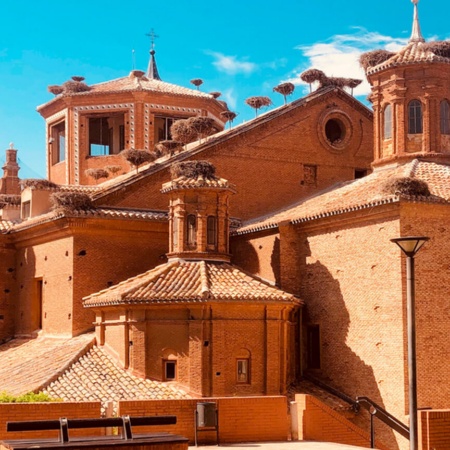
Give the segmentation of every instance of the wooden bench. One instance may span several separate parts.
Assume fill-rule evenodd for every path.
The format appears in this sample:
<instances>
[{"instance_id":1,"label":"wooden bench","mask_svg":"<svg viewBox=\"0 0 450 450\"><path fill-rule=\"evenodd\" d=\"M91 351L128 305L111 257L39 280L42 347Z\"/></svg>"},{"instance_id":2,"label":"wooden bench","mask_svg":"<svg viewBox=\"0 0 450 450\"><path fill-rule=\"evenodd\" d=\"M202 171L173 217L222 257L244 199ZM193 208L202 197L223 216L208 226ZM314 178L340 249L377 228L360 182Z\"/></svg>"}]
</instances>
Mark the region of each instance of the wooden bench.
<instances>
[{"instance_id":1,"label":"wooden bench","mask_svg":"<svg viewBox=\"0 0 450 450\"><path fill-rule=\"evenodd\" d=\"M57 420L43 420L29 421L7 422L7 432L59 430L59 439L48 439L42 438L5 440L0 442L1 448L14 450L37 449L73 449L91 450L118 447L122 450L133 449L184 450L188 448L188 438L168 433L159 433L133 434L132 427L138 426L161 425L169 425L176 424L176 416L133 417L127 416L113 418L83 419L73 419L61 418ZM69 429L103 428L101 427L122 427L122 434L117 436L107 436L69 437Z\"/></svg>"}]
</instances>

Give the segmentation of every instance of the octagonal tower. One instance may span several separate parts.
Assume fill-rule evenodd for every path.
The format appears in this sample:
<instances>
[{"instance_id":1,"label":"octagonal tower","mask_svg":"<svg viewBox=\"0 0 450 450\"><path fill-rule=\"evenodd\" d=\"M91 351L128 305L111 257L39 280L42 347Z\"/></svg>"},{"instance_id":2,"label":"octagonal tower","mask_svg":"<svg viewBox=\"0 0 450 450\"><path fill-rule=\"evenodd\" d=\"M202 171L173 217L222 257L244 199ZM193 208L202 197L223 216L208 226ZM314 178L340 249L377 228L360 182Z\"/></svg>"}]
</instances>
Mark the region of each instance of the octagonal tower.
<instances>
[{"instance_id":1,"label":"octagonal tower","mask_svg":"<svg viewBox=\"0 0 450 450\"><path fill-rule=\"evenodd\" d=\"M418 0L412 0L414 8L413 30L408 44L398 52L376 51L363 55L362 62L365 67L367 76L372 88L371 99L374 109L374 167L387 164L398 163L420 156L440 160L450 159L450 42L426 42L421 33L418 15Z\"/></svg>"}]
</instances>

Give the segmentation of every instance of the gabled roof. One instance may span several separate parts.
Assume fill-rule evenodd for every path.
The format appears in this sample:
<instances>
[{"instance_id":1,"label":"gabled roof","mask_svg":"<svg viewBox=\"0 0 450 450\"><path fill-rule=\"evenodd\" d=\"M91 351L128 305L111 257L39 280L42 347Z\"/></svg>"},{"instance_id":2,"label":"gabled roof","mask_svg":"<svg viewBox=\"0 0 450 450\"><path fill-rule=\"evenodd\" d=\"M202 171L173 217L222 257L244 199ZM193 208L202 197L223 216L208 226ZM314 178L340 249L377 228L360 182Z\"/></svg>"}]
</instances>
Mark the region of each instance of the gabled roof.
<instances>
[{"instance_id":1,"label":"gabled roof","mask_svg":"<svg viewBox=\"0 0 450 450\"><path fill-rule=\"evenodd\" d=\"M164 193L180 189L190 189L203 188L205 187L216 190L222 190L226 189L235 192L235 186L227 181L229 180L221 178L204 178L202 175L197 178L193 178L184 176L178 178L165 183L163 185L161 192Z\"/></svg>"},{"instance_id":2,"label":"gabled roof","mask_svg":"<svg viewBox=\"0 0 450 450\"><path fill-rule=\"evenodd\" d=\"M227 302L242 303L257 302L261 303L268 302L302 304L299 299L251 275L245 273L238 268L227 263L196 261L174 260L162 265L142 274L122 282L117 285L83 298L84 307L94 307L124 305L140 305Z\"/></svg>"},{"instance_id":3,"label":"gabled roof","mask_svg":"<svg viewBox=\"0 0 450 450\"><path fill-rule=\"evenodd\" d=\"M188 159L209 149L214 146L232 139L249 131L254 130L281 116L290 114L298 108L307 108L310 104L314 104L328 97L337 96L350 104L362 114L371 119L373 118L373 112L359 101L340 88L330 86L316 90L312 93L289 104L281 106L258 116L258 117L229 129L224 130L209 137L206 140L194 142L187 145L185 150L169 158L165 157L159 159L154 162L141 166L137 174L133 171L109 180L97 185L97 189L93 194L93 200L100 200L104 197L117 191L122 191L136 182L146 178L156 172L167 169L175 162Z\"/></svg>"},{"instance_id":4,"label":"gabled roof","mask_svg":"<svg viewBox=\"0 0 450 450\"><path fill-rule=\"evenodd\" d=\"M241 228L235 230L232 234L245 234L269 229L276 228L283 222L297 223L310 221L373 207L385 204L398 202L402 198L406 198L412 201L433 203L450 203L450 165L416 159L404 165L376 170L372 174L357 180L341 183L287 208L244 224ZM428 185L431 195L427 197L421 196L416 197L403 195L397 192L389 192L386 188L386 183L395 179L404 178L415 178L425 181Z\"/></svg>"}]
</instances>

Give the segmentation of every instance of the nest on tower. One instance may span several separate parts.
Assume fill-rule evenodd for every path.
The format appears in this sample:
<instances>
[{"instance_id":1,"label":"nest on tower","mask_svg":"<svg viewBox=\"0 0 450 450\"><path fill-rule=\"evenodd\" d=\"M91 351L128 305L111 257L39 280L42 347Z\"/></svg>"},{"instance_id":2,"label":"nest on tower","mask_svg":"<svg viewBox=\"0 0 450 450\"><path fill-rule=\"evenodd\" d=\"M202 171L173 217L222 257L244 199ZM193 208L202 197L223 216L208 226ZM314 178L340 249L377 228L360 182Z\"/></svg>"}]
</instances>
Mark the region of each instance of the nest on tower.
<instances>
[{"instance_id":1,"label":"nest on tower","mask_svg":"<svg viewBox=\"0 0 450 450\"><path fill-rule=\"evenodd\" d=\"M180 162L176 163L171 166L171 175L173 180L182 177L193 179L203 178L206 179L213 180L217 179L215 172L216 170L213 164L208 161L203 161L192 161Z\"/></svg>"}]
</instances>

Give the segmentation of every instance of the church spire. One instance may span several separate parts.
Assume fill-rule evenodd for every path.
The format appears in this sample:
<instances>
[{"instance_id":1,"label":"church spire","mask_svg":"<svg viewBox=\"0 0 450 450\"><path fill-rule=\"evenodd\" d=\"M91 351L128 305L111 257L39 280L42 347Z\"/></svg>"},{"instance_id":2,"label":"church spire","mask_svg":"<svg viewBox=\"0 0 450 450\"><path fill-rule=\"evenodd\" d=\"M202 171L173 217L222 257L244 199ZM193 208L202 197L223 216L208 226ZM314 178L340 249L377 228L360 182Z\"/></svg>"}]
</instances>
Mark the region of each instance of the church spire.
<instances>
[{"instance_id":1,"label":"church spire","mask_svg":"<svg viewBox=\"0 0 450 450\"><path fill-rule=\"evenodd\" d=\"M410 42L425 42L425 40L421 32L419 20L418 15L418 6L419 0L411 0L414 5L414 14L412 32L410 39Z\"/></svg>"},{"instance_id":2,"label":"church spire","mask_svg":"<svg viewBox=\"0 0 450 450\"><path fill-rule=\"evenodd\" d=\"M160 76L159 75L156 63L155 56L154 44L155 38L159 37L159 36L155 34L154 29L151 29L151 31L145 35L150 37L151 43L150 58L146 74L146 77L150 79L161 80Z\"/></svg>"}]
</instances>

